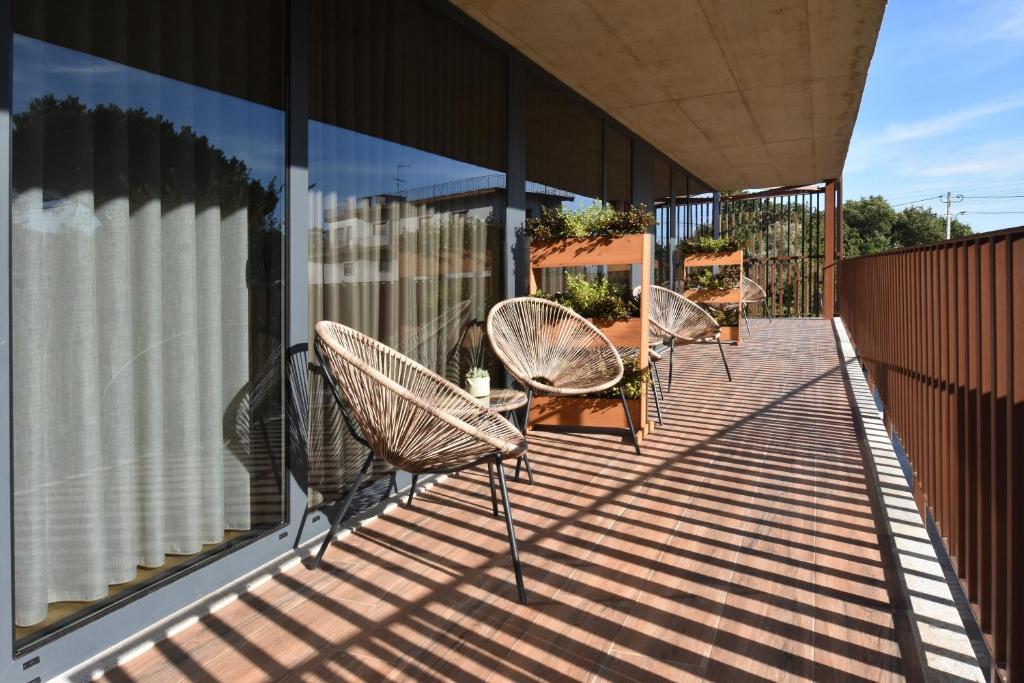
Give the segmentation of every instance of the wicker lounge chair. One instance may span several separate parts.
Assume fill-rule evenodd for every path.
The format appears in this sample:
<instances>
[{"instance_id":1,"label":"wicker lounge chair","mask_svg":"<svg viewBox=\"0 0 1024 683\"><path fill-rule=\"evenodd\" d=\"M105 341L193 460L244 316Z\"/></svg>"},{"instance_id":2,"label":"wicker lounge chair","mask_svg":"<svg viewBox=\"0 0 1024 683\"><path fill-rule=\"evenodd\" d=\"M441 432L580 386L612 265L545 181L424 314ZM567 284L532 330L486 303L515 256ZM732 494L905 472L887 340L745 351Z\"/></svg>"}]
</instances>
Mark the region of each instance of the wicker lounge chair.
<instances>
[{"instance_id":1,"label":"wicker lounge chair","mask_svg":"<svg viewBox=\"0 0 1024 683\"><path fill-rule=\"evenodd\" d=\"M336 399L348 409L370 449L359 476L342 506L331 520L331 527L312 564L316 567L333 539L351 499L375 457L414 475L452 473L486 462L492 477L496 468L519 599L525 603L526 598L503 466L504 458L517 458L526 453L526 440L520 432L496 412L484 407L466 392L418 363L370 337L338 323L323 321L316 325L316 353L329 376ZM492 487L492 512L498 516L497 501Z\"/></svg>"},{"instance_id":2,"label":"wicker lounge chair","mask_svg":"<svg viewBox=\"0 0 1024 683\"><path fill-rule=\"evenodd\" d=\"M520 297L502 301L495 305L488 314L487 331L493 350L514 378L527 392L526 421L534 394L549 396L579 396L596 393L618 386L632 441L638 455L640 451L636 431L621 382L624 369L619 351L597 327L570 309L554 302L536 297Z\"/></svg>"},{"instance_id":3,"label":"wicker lounge chair","mask_svg":"<svg viewBox=\"0 0 1024 683\"><path fill-rule=\"evenodd\" d=\"M759 303L763 305L765 315L771 323L772 319L767 304L765 291L756 281L744 275L741 279L741 308L748 335L750 332L749 323L747 320L746 310L749 305Z\"/></svg>"},{"instance_id":4,"label":"wicker lounge chair","mask_svg":"<svg viewBox=\"0 0 1024 683\"><path fill-rule=\"evenodd\" d=\"M659 286L651 286L650 291L649 315L653 334L660 335L670 339L670 353L674 354L675 342L690 343L713 340L717 342L728 379L731 383L731 375L720 340L720 326L703 308L676 292ZM668 384L671 390L673 367L671 361Z\"/></svg>"}]
</instances>

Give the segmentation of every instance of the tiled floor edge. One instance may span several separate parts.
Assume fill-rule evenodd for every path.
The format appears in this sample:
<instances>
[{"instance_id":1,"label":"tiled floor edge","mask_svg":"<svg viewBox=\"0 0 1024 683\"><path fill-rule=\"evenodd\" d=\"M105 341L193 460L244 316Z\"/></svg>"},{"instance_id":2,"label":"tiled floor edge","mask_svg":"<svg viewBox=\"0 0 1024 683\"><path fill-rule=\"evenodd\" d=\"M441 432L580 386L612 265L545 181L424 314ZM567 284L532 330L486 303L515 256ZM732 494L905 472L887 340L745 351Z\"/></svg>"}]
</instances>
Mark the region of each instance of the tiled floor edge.
<instances>
[{"instance_id":1,"label":"tiled floor edge","mask_svg":"<svg viewBox=\"0 0 1024 683\"><path fill-rule=\"evenodd\" d=\"M890 543L897 576L896 587L903 595L893 597L906 606L911 635L919 661L916 667L927 681L975 681L983 683L986 679L978 663L971 643L925 525L919 513L910 487L886 430L851 340L841 319L837 317L833 321L844 375L852 400L851 405L869 467L870 480L875 486L885 533Z\"/></svg>"}]
</instances>

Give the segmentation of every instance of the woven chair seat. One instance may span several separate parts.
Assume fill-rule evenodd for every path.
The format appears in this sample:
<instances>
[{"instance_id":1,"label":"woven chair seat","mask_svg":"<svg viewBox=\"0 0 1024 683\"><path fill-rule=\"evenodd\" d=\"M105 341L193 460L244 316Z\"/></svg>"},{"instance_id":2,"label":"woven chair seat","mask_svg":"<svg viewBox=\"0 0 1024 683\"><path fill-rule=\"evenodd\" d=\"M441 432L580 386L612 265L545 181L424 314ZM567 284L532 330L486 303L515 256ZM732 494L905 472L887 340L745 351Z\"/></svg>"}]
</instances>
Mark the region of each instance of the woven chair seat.
<instances>
[{"instance_id":1,"label":"woven chair seat","mask_svg":"<svg viewBox=\"0 0 1024 683\"><path fill-rule=\"evenodd\" d=\"M651 326L655 334L670 338L686 343L718 338L720 334L720 326L703 308L676 292L659 286L651 286L649 314Z\"/></svg>"},{"instance_id":2,"label":"woven chair seat","mask_svg":"<svg viewBox=\"0 0 1024 683\"><path fill-rule=\"evenodd\" d=\"M495 352L518 383L540 394L559 396L576 396L603 391L617 385L623 377L623 364L618 352L608 339L596 326L566 307L551 301L535 297L520 297L499 302L488 312L487 333Z\"/></svg>"},{"instance_id":3,"label":"woven chair seat","mask_svg":"<svg viewBox=\"0 0 1024 683\"><path fill-rule=\"evenodd\" d=\"M397 468L414 473L453 471L494 452L515 457L526 451L526 442L521 433L500 414L483 406L465 391L408 357L356 330L334 322L322 321L316 325L316 339L323 357L364 437L376 456Z\"/></svg>"},{"instance_id":4,"label":"woven chair seat","mask_svg":"<svg viewBox=\"0 0 1024 683\"><path fill-rule=\"evenodd\" d=\"M743 276L741 279L741 304L750 304L759 303L766 300L766 292L758 283L749 277Z\"/></svg>"}]
</instances>

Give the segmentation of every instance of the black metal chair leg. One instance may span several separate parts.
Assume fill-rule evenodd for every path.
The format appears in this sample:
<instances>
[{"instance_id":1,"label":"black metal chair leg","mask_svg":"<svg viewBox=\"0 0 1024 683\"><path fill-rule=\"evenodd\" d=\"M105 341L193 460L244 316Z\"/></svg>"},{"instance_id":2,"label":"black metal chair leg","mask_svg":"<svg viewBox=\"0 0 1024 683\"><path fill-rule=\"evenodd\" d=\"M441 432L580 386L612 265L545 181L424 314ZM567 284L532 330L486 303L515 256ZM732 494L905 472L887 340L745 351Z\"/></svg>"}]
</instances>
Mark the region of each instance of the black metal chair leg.
<instances>
[{"instance_id":1,"label":"black metal chair leg","mask_svg":"<svg viewBox=\"0 0 1024 683\"><path fill-rule=\"evenodd\" d=\"M731 374L729 369L721 342L720 338L716 338L718 346L727 375L729 383L732 381Z\"/></svg>"},{"instance_id":2,"label":"black metal chair leg","mask_svg":"<svg viewBox=\"0 0 1024 683\"><path fill-rule=\"evenodd\" d=\"M522 434L526 436L527 429L532 402L532 397L533 393L531 388L528 388L526 394L527 401L526 403L523 421L521 427Z\"/></svg>"},{"instance_id":3,"label":"black metal chair leg","mask_svg":"<svg viewBox=\"0 0 1024 683\"><path fill-rule=\"evenodd\" d=\"M651 389L652 391L656 409L657 421L658 425L663 425L662 411L661 413L660 401L656 385L652 385Z\"/></svg>"},{"instance_id":4,"label":"black metal chair leg","mask_svg":"<svg viewBox=\"0 0 1024 683\"><path fill-rule=\"evenodd\" d=\"M746 314L746 306L745 304L741 306L741 314L744 320L746 329L748 336L750 333L749 322L748 317Z\"/></svg>"},{"instance_id":5,"label":"black metal chair leg","mask_svg":"<svg viewBox=\"0 0 1024 683\"><path fill-rule=\"evenodd\" d=\"M524 586L521 566L514 528L513 520L503 468L500 455L495 455L495 461L502 498L505 519L516 582L519 602L526 605L527 598Z\"/></svg>"},{"instance_id":6,"label":"black metal chair leg","mask_svg":"<svg viewBox=\"0 0 1024 683\"><path fill-rule=\"evenodd\" d=\"M766 299L763 303L764 309L765 314L771 324L773 320L769 310L769 308L767 304L767 300Z\"/></svg>"},{"instance_id":7,"label":"black metal chair leg","mask_svg":"<svg viewBox=\"0 0 1024 683\"><path fill-rule=\"evenodd\" d=\"M355 481L350 488L340 505L336 502L327 513L328 517L331 521L331 525L309 569L316 569L327 549L332 542L349 507L358 490L359 486L369 470L373 457L372 452L367 458Z\"/></svg>"},{"instance_id":8,"label":"black metal chair leg","mask_svg":"<svg viewBox=\"0 0 1024 683\"><path fill-rule=\"evenodd\" d=\"M534 479L528 456L525 453L516 460L515 480L519 482L522 465L525 465L528 477L528 484L534 485ZM525 410L522 423L520 426L522 434L526 436L527 429L533 394L532 389L528 388L526 392L526 401Z\"/></svg>"},{"instance_id":9,"label":"black metal chair leg","mask_svg":"<svg viewBox=\"0 0 1024 683\"><path fill-rule=\"evenodd\" d=\"M411 484L407 501L407 507L411 507L417 484L418 480L418 474L413 474Z\"/></svg>"},{"instance_id":10,"label":"black metal chair leg","mask_svg":"<svg viewBox=\"0 0 1024 683\"><path fill-rule=\"evenodd\" d=\"M629 428L629 432L631 437L637 454L641 454L640 448L635 427L625 394L624 389L620 383L619 387L621 399Z\"/></svg>"},{"instance_id":11,"label":"black metal chair leg","mask_svg":"<svg viewBox=\"0 0 1024 683\"><path fill-rule=\"evenodd\" d=\"M674 364L674 360L675 338L671 339L670 340L669 369L668 386L668 390L671 391L672 389L673 375Z\"/></svg>"},{"instance_id":12,"label":"black metal chair leg","mask_svg":"<svg viewBox=\"0 0 1024 683\"><path fill-rule=\"evenodd\" d=\"M397 488L396 473L392 472L389 476L389 480L387 488L381 500L386 500L391 494L393 489L397 494Z\"/></svg>"},{"instance_id":13,"label":"black metal chair leg","mask_svg":"<svg viewBox=\"0 0 1024 683\"><path fill-rule=\"evenodd\" d=\"M517 459L517 474L516 478L518 481L518 473L520 462L525 465L526 470L528 478L528 484L533 486L534 480L532 470L528 455L525 453Z\"/></svg>"},{"instance_id":14,"label":"black metal chair leg","mask_svg":"<svg viewBox=\"0 0 1024 683\"><path fill-rule=\"evenodd\" d=\"M488 462L487 466L489 479L492 507L492 513L496 518L498 515L498 511L495 486L494 473L494 466L492 463ZM499 464L499 471L501 468Z\"/></svg>"},{"instance_id":15,"label":"black metal chair leg","mask_svg":"<svg viewBox=\"0 0 1024 683\"><path fill-rule=\"evenodd\" d=\"M652 370L655 380L655 388L660 394L661 399L664 400L665 396L664 391L660 377L660 373L657 362L653 362L649 365L651 365Z\"/></svg>"}]
</instances>

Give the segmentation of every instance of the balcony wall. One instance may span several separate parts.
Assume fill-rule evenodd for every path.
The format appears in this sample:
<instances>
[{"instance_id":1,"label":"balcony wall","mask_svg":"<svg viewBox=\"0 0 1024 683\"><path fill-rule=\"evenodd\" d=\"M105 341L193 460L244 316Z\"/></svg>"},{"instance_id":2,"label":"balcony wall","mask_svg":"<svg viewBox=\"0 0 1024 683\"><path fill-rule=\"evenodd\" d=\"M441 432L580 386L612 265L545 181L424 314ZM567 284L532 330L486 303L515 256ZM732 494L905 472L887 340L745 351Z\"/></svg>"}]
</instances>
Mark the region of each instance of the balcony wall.
<instances>
[{"instance_id":1,"label":"balcony wall","mask_svg":"<svg viewBox=\"0 0 1024 683\"><path fill-rule=\"evenodd\" d=\"M997 674L1011 678L1024 668L1024 654L1018 644L1024 636L1024 610L1021 595L1024 584L1024 550L1018 537L1024 525L1024 464L1024 298L1024 227L843 261L839 273L839 310L867 370L869 380L885 408L886 429L901 442L914 473L914 490L920 513L933 518L992 652Z\"/></svg>"}]
</instances>

